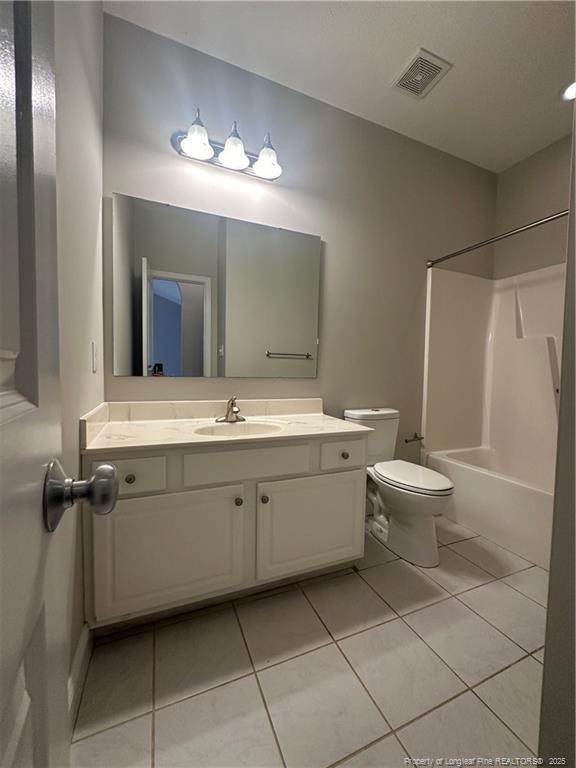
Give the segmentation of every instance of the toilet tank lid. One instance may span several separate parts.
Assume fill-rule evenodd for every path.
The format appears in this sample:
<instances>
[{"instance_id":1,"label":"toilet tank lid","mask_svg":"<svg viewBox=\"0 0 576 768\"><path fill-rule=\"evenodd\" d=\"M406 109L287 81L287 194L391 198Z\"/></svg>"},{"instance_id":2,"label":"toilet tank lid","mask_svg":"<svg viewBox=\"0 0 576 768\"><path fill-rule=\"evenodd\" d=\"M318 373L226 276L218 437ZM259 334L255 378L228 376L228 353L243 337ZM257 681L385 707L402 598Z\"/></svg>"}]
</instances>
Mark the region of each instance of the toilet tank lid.
<instances>
[{"instance_id":1,"label":"toilet tank lid","mask_svg":"<svg viewBox=\"0 0 576 768\"><path fill-rule=\"evenodd\" d=\"M344 411L344 416L345 420L352 420L365 421L389 419L398 419L400 415L399 411L392 408L379 407L377 408L348 409Z\"/></svg>"}]
</instances>

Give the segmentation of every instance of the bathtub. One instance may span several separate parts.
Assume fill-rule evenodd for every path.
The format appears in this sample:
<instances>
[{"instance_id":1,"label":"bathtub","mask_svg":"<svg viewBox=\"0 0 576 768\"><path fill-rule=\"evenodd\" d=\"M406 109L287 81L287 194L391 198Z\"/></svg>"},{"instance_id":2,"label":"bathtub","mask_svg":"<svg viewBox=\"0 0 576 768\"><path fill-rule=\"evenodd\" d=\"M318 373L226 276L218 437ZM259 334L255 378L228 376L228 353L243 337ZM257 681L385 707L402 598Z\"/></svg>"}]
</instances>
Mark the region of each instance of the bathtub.
<instances>
[{"instance_id":1,"label":"bathtub","mask_svg":"<svg viewBox=\"0 0 576 768\"><path fill-rule=\"evenodd\" d=\"M495 450L487 447L470 448L429 452L425 457L425 464L450 478L455 483L455 490L445 516L467 527L536 564L548 570L549 564L553 506L553 492L504 473Z\"/></svg>"}]
</instances>

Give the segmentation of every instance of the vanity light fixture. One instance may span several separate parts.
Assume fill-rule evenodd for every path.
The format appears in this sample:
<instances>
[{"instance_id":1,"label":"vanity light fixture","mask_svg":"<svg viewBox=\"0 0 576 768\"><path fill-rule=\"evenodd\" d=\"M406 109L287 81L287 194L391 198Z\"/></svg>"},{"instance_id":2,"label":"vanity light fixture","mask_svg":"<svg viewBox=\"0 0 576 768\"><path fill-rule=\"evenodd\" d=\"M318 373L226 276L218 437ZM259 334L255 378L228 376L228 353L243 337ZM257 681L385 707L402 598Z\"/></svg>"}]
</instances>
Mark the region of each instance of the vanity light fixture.
<instances>
[{"instance_id":1,"label":"vanity light fixture","mask_svg":"<svg viewBox=\"0 0 576 768\"><path fill-rule=\"evenodd\" d=\"M565 88L562 94L562 99L566 101L571 101L576 99L576 81Z\"/></svg>"},{"instance_id":2,"label":"vanity light fixture","mask_svg":"<svg viewBox=\"0 0 576 768\"><path fill-rule=\"evenodd\" d=\"M263 179L273 180L279 177L282 172L282 167L278 164L277 154L271 142L269 131L265 137L263 146L259 154L258 159L254 164L253 169L255 174Z\"/></svg>"},{"instance_id":3,"label":"vanity light fixture","mask_svg":"<svg viewBox=\"0 0 576 768\"><path fill-rule=\"evenodd\" d=\"M224 144L210 140L208 133L200 116L200 110L197 109L195 118L186 133L175 133L172 138L172 146L181 156L206 163L218 167L238 172L265 180L272 181L280 177L283 170L278 161L277 153L271 142L270 133L266 133L263 146L258 154L247 152L238 130L237 121L233 122L231 133Z\"/></svg>"},{"instance_id":4,"label":"vanity light fixture","mask_svg":"<svg viewBox=\"0 0 576 768\"><path fill-rule=\"evenodd\" d=\"M219 162L228 169L240 171L244 170L250 165L250 161L245 152L244 145L237 128L237 122L234 120L231 132L225 143L224 148L218 156Z\"/></svg>"},{"instance_id":5,"label":"vanity light fixture","mask_svg":"<svg viewBox=\"0 0 576 768\"><path fill-rule=\"evenodd\" d=\"M200 110L197 109L195 120L190 126L186 135L180 142L180 147L183 153L192 158L200 160L210 160L214 155L214 150L209 141L208 133L200 116Z\"/></svg>"}]
</instances>

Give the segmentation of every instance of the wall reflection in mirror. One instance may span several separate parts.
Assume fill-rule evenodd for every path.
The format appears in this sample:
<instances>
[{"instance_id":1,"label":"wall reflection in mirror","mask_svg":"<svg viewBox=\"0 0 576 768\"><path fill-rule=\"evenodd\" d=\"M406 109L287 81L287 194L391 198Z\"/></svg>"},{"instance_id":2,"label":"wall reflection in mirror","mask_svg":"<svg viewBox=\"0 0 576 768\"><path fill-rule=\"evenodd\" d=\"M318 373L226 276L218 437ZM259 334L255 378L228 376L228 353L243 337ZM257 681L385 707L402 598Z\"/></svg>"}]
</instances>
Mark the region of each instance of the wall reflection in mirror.
<instances>
[{"instance_id":1,"label":"wall reflection in mirror","mask_svg":"<svg viewBox=\"0 0 576 768\"><path fill-rule=\"evenodd\" d=\"M263 377L313 377L317 376L318 314L321 252L320 237L251 223L117 194L113 195L113 337L114 375L121 376Z\"/></svg>"}]
</instances>

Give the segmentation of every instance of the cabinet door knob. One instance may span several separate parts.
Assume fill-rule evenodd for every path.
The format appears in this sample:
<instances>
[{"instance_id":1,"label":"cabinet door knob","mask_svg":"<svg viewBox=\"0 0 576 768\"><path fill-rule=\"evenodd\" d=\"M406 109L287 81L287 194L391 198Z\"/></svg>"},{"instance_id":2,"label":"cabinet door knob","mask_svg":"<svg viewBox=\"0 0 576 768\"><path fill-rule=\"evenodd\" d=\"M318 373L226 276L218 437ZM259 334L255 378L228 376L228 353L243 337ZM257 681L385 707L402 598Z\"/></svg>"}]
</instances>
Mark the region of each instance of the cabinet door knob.
<instances>
[{"instance_id":1,"label":"cabinet door knob","mask_svg":"<svg viewBox=\"0 0 576 768\"><path fill-rule=\"evenodd\" d=\"M130 473L126 475L124 479L126 483L130 485L135 483L136 479L136 478L135 474L131 473Z\"/></svg>"},{"instance_id":2,"label":"cabinet door knob","mask_svg":"<svg viewBox=\"0 0 576 768\"><path fill-rule=\"evenodd\" d=\"M270 499L269 498L267 495L263 495L261 498L261 502L264 504L268 504Z\"/></svg>"},{"instance_id":3,"label":"cabinet door knob","mask_svg":"<svg viewBox=\"0 0 576 768\"><path fill-rule=\"evenodd\" d=\"M239 507L243 505L243 498L240 497L236 497L235 500L235 505Z\"/></svg>"},{"instance_id":4,"label":"cabinet door knob","mask_svg":"<svg viewBox=\"0 0 576 768\"><path fill-rule=\"evenodd\" d=\"M343 451L341 454L342 459L347 460L350 458L350 453L347 451Z\"/></svg>"}]
</instances>

